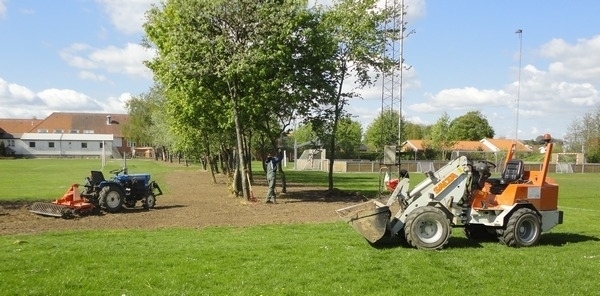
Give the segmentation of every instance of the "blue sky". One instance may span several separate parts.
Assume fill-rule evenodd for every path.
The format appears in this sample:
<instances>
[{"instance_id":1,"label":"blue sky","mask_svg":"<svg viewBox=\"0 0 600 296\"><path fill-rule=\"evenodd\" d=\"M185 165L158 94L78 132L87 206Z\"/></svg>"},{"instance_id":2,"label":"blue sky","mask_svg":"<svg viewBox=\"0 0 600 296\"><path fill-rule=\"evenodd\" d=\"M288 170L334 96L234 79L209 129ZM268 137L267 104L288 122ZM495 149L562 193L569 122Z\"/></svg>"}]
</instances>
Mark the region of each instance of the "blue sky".
<instances>
[{"instance_id":1,"label":"blue sky","mask_svg":"<svg viewBox=\"0 0 600 296\"><path fill-rule=\"evenodd\" d=\"M404 41L404 60L409 70L403 72L403 114L409 121L432 125L445 111L452 119L471 111L481 111L496 131L496 137L515 138L517 96L519 103L518 129L520 139L531 139L547 132L558 138L564 136L569 125L580 116L596 109L600 100L600 27L596 19L600 6L599 1L512 1L440 1L406 0L408 29L416 31ZM42 118L55 111L125 113L124 101L147 91L152 84L152 74L142 63L155 54L140 46L144 11L156 0L73 0L51 1L27 0L0 0L0 118ZM381 108L381 85L361 91L364 99L353 100L347 108L366 128ZM519 72L521 76L521 88L517 94ZM332 0L317 0L322 4L329 4ZM514 32L522 28L522 39Z\"/></svg>"}]
</instances>

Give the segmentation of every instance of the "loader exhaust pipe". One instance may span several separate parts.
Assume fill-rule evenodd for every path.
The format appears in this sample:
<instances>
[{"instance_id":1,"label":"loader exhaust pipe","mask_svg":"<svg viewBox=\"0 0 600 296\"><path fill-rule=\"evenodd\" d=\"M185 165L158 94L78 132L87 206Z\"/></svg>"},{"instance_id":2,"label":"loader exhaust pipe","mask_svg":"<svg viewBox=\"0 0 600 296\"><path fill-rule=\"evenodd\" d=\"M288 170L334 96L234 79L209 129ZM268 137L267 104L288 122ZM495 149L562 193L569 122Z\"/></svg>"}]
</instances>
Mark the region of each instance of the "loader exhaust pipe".
<instances>
[{"instance_id":1,"label":"loader exhaust pipe","mask_svg":"<svg viewBox=\"0 0 600 296\"><path fill-rule=\"evenodd\" d=\"M389 207L377 201L369 201L337 210L338 215L371 243L376 243L390 235L389 226L391 215Z\"/></svg>"}]
</instances>

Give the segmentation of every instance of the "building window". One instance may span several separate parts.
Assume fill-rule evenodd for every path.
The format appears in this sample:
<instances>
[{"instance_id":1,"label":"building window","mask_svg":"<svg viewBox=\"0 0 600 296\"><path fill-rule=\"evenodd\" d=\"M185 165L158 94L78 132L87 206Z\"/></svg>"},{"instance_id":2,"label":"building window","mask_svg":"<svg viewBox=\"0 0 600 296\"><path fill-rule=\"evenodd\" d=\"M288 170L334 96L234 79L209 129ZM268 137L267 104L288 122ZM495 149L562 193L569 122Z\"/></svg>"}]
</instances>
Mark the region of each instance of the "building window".
<instances>
[{"instance_id":1,"label":"building window","mask_svg":"<svg viewBox=\"0 0 600 296\"><path fill-rule=\"evenodd\" d=\"M94 130L83 130L83 133L86 134L94 134Z\"/></svg>"},{"instance_id":2,"label":"building window","mask_svg":"<svg viewBox=\"0 0 600 296\"><path fill-rule=\"evenodd\" d=\"M35 148L36 147L36 143L34 142L29 142L29 147L31 148Z\"/></svg>"},{"instance_id":3,"label":"building window","mask_svg":"<svg viewBox=\"0 0 600 296\"><path fill-rule=\"evenodd\" d=\"M99 144L99 148L102 149L103 148L103 144L101 141Z\"/></svg>"},{"instance_id":4,"label":"building window","mask_svg":"<svg viewBox=\"0 0 600 296\"><path fill-rule=\"evenodd\" d=\"M14 147L15 145L15 144L14 140L8 140L8 147Z\"/></svg>"},{"instance_id":5,"label":"building window","mask_svg":"<svg viewBox=\"0 0 600 296\"><path fill-rule=\"evenodd\" d=\"M87 143L81 143L81 148L87 148Z\"/></svg>"},{"instance_id":6,"label":"building window","mask_svg":"<svg viewBox=\"0 0 600 296\"><path fill-rule=\"evenodd\" d=\"M55 144L54 142L49 142L48 145L49 148L54 148L55 147L54 143Z\"/></svg>"},{"instance_id":7,"label":"building window","mask_svg":"<svg viewBox=\"0 0 600 296\"><path fill-rule=\"evenodd\" d=\"M79 132L79 130L73 129L68 131L70 132L68 133L73 134L78 134Z\"/></svg>"},{"instance_id":8,"label":"building window","mask_svg":"<svg viewBox=\"0 0 600 296\"><path fill-rule=\"evenodd\" d=\"M62 133L65 131L63 129L54 129L54 132L55 134Z\"/></svg>"},{"instance_id":9,"label":"building window","mask_svg":"<svg viewBox=\"0 0 600 296\"><path fill-rule=\"evenodd\" d=\"M127 147L134 147L134 148L136 147L136 143L132 141L127 141Z\"/></svg>"},{"instance_id":10,"label":"building window","mask_svg":"<svg viewBox=\"0 0 600 296\"><path fill-rule=\"evenodd\" d=\"M48 130L46 129L38 129L38 133L48 133Z\"/></svg>"}]
</instances>

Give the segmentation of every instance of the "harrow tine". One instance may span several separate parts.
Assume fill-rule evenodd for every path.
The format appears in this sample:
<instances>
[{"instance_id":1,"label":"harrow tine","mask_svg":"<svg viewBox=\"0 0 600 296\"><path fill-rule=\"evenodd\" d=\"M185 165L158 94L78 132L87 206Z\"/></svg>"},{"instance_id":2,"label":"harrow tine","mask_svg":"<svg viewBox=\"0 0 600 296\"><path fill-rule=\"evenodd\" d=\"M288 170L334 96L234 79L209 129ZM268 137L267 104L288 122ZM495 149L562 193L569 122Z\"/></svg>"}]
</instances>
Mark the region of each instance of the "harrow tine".
<instances>
[{"instance_id":1,"label":"harrow tine","mask_svg":"<svg viewBox=\"0 0 600 296\"><path fill-rule=\"evenodd\" d=\"M71 217L73 213L71 209L67 206L50 203L37 202L32 204L28 211L35 213L40 215L58 217L63 218Z\"/></svg>"}]
</instances>

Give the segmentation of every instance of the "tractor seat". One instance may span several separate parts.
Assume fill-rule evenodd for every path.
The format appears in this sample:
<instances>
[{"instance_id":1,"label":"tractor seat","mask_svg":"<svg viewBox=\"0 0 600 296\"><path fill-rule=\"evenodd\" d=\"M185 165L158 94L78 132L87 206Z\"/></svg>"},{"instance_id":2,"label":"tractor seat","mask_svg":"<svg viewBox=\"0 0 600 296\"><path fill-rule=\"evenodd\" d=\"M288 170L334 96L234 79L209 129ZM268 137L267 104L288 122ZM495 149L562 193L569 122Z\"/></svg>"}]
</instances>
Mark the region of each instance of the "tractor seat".
<instances>
[{"instance_id":1,"label":"tractor seat","mask_svg":"<svg viewBox=\"0 0 600 296\"><path fill-rule=\"evenodd\" d=\"M491 193L496 194L501 194L504 190L508 184L514 183L521 180L523 176L524 172L524 166L522 160L516 159L512 159L507 162L505 167L502 173L500 178L490 178L486 181L491 184Z\"/></svg>"},{"instance_id":2,"label":"tractor seat","mask_svg":"<svg viewBox=\"0 0 600 296\"><path fill-rule=\"evenodd\" d=\"M93 186L97 185L104 181L105 181L105 179L102 172L100 171L91 171L91 182Z\"/></svg>"}]
</instances>

